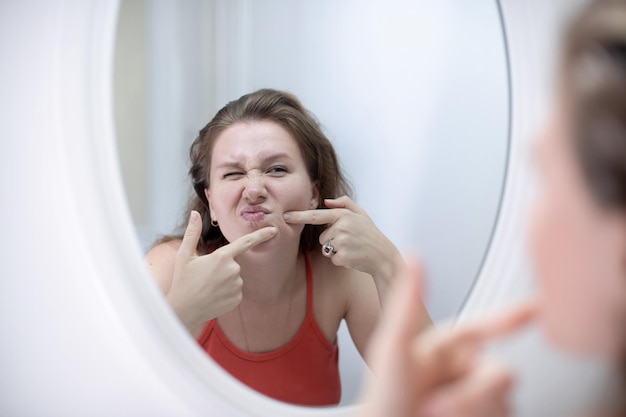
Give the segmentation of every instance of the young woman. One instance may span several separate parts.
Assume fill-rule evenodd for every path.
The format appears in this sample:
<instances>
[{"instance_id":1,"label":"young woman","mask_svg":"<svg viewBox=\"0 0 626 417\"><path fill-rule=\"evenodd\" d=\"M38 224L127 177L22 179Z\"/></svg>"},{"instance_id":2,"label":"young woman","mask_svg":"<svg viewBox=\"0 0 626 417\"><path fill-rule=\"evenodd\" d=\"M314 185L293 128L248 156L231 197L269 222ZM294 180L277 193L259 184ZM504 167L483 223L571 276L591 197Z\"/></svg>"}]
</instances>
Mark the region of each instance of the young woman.
<instances>
[{"instance_id":1,"label":"young woman","mask_svg":"<svg viewBox=\"0 0 626 417\"><path fill-rule=\"evenodd\" d=\"M191 200L189 221L184 235L163 239L146 256L157 282L180 319L211 357L242 382L273 398L301 405L331 405L340 402L341 392L336 335L341 320L345 319L352 338L359 352L364 353L371 333L380 315L387 288L405 267L398 250L376 227L366 213L347 196L350 191L331 144L314 118L293 95L280 91L265 89L244 96L221 109L192 144L190 172L197 195ZM424 320L419 326L425 327L430 322L421 303Z\"/></svg>"},{"instance_id":2,"label":"young woman","mask_svg":"<svg viewBox=\"0 0 626 417\"><path fill-rule=\"evenodd\" d=\"M598 0L591 3L571 25L565 37L554 109L543 133L536 141L536 159L542 181L542 190L534 206L531 224L531 250L540 286L539 316L548 338L561 347L584 354L599 356L614 362L617 367L626 370L626 199L626 0ZM476 346L488 338L512 330L530 318L530 309L524 308L493 320L459 328L449 334L429 338L415 338L416 327L409 318L419 314L413 307L417 292L414 278L399 282L395 297L388 303L392 307L380 332L372 362L379 379L371 382L367 397L369 405L364 414L368 416L499 416L507 414L506 397L512 377L507 371L484 363L476 356ZM620 396L600 409L592 412L597 416L626 416L626 384Z\"/></svg>"}]
</instances>

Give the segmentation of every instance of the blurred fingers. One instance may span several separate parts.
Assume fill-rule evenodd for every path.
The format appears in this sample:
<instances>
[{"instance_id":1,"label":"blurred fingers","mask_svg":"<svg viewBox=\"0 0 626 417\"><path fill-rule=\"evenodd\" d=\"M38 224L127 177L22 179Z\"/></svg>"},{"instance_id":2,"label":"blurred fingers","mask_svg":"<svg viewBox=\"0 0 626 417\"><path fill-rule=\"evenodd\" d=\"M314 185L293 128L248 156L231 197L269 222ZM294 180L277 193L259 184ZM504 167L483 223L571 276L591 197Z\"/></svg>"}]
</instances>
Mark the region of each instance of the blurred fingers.
<instances>
[{"instance_id":1,"label":"blurred fingers","mask_svg":"<svg viewBox=\"0 0 626 417\"><path fill-rule=\"evenodd\" d=\"M434 386L441 384L445 384L462 377L474 367L480 349L489 342L517 330L534 318L536 310L534 301L529 301L521 304L502 313L471 323L461 323L447 331L436 329L425 333L414 341L414 355L416 359L427 370L429 375L428 382Z\"/></svg>"},{"instance_id":2,"label":"blurred fingers","mask_svg":"<svg viewBox=\"0 0 626 417\"><path fill-rule=\"evenodd\" d=\"M537 305L536 300L532 299L521 303L509 309L496 313L472 323L460 324L462 330L454 332L455 336L448 343L463 343L480 345L488 340L505 336L515 331L528 324L535 318L537 311Z\"/></svg>"},{"instance_id":3,"label":"blurred fingers","mask_svg":"<svg viewBox=\"0 0 626 417\"><path fill-rule=\"evenodd\" d=\"M515 379L512 374L506 367L493 363L482 363L480 366L476 366L467 376L452 383L436 391L426 402L420 417L501 417L510 415L509 395Z\"/></svg>"}]
</instances>

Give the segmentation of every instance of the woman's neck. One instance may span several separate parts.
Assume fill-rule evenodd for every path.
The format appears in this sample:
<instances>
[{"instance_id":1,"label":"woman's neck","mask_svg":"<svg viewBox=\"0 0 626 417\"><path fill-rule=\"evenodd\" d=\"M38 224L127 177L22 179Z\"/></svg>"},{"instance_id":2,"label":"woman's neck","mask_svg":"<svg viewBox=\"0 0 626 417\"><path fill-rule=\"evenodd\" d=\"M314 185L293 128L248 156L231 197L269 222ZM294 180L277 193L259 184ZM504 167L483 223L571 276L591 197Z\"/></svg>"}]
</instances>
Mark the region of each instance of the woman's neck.
<instances>
[{"instance_id":1,"label":"woman's neck","mask_svg":"<svg viewBox=\"0 0 626 417\"><path fill-rule=\"evenodd\" d=\"M252 302L256 304L272 304L284 297L289 297L294 281L301 270L299 252L299 245L286 245L264 253L257 253L251 251L238 257L237 260L241 267L240 274L244 281L243 290L243 299L247 302Z\"/></svg>"}]
</instances>

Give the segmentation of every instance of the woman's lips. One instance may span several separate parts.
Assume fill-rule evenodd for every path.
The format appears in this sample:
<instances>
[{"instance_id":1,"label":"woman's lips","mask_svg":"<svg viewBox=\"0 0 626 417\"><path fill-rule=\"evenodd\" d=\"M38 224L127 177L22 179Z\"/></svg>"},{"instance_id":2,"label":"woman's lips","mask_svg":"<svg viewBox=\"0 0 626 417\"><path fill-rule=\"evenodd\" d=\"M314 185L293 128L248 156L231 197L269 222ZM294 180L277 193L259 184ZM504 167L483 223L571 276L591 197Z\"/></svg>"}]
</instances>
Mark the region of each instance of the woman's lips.
<instances>
[{"instance_id":1,"label":"woman's lips","mask_svg":"<svg viewBox=\"0 0 626 417\"><path fill-rule=\"evenodd\" d=\"M246 212L241 214L245 221L253 222L258 222L262 221L265 217L267 213L259 212Z\"/></svg>"},{"instance_id":2,"label":"woman's lips","mask_svg":"<svg viewBox=\"0 0 626 417\"><path fill-rule=\"evenodd\" d=\"M257 206L252 207L246 207L241 211L241 215L244 220L251 222L259 222L265 219L265 218L270 212L269 210L263 207Z\"/></svg>"}]
</instances>

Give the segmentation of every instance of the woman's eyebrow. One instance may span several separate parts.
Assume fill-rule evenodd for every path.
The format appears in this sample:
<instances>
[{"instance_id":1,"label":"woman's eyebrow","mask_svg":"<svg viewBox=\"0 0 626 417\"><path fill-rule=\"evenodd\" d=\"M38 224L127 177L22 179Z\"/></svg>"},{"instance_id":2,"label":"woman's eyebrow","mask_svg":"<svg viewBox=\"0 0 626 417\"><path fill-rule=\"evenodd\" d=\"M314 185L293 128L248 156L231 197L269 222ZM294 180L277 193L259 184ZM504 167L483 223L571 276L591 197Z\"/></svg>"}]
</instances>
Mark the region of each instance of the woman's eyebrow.
<instances>
[{"instance_id":1,"label":"woman's eyebrow","mask_svg":"<svg viewBox=\"0 0 626 417\"><path fill-rule=\"evenodd\" d=\"M266 155L261 157L261 163L265 164L279 160L284 159L290 160L293 158L289 154L282 152L274 153ZM234 161L223 161L215 165L216 170L217 169L242 168L242 164L240 162Z\"/></svg>"},{"instance_id":2,"label":"woman's eyebrow","mask_svg":"<svg viewBox=\"0 0 626 417\"><path fill-rule=\"evenodd\" d=\"M269 162L281 159L291 159L291 156L286 153L281 152L279 153L274 153L263 157L262 160L264 162Z\"/></svg>"},{"instance_id":3,"label":"woman's eyebrow","mask_svg":"<svg viewBox=\"0 0 626 417\"><path fill-rule=\"evenodd\" d=\"M223 162L216 164L215 168L218 169L238 168L242 167L240 166L242 165L238 162L232 161L226 161L224 162Z\"/></svg>"}]
</instances>

